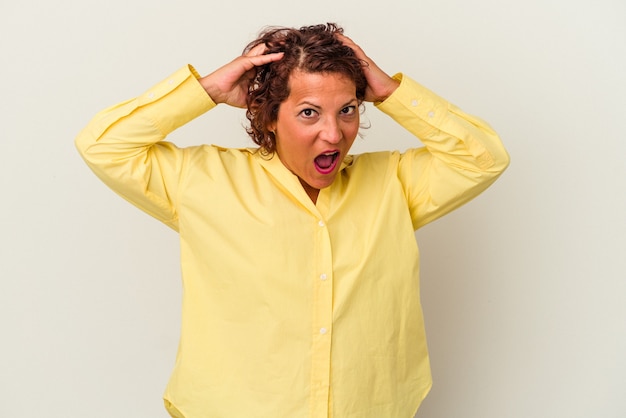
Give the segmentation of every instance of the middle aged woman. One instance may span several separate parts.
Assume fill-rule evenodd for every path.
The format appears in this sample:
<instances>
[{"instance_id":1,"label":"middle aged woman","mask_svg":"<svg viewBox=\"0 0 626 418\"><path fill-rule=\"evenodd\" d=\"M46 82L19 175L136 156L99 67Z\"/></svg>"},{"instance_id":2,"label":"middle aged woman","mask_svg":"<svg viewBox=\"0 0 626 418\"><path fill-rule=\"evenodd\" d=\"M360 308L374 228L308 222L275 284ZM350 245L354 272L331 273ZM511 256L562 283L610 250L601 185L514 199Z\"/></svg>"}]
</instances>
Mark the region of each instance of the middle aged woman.
<instances>
[{"instance_id":1,"label":"middle aged woman","mask_svg":"<svg viewBox=\"0 0 626 418\"><path fill-rule=\"evenodd\" d=\"M184 291L181 337L176 365L164 396L167 409L173 417L328 417L351 418L412 417L432 385L419 293L419 255L413 231L475 197L495 181L508 164L508 156L496 134L486 123L465 113L405 75L389 76L336 26L331 24L299 28L280 28L264 31L238 58L202 78L188 65L142 95L99 113L76 139L77 147L93 171L114 190L179 233ZM170 132L221 103L247 108L250 135L259 148L233 149L204 145L180 149L164 139ZM359 106L369 100L421 140L424 145L402 153L395 151L349 155L360 126Z\"/></svg>"}]
</instances>

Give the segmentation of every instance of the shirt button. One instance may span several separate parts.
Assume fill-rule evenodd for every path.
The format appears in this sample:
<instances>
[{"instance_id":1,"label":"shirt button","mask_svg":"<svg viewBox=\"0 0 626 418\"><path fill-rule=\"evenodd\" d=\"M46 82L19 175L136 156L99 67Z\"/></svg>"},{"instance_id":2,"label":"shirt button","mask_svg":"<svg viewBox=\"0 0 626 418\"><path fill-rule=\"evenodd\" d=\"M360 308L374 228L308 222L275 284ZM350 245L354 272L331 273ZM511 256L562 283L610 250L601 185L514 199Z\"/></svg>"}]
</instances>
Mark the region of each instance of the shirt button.
<instances>
[{"instance_id":1,"label":"shirt button","mask_svg":"<svg viewBox=\"0 0 626 418\"><path fill-rule=\"evenodd\" d=\"M413 107L418 106L419 103L418 100L414 99L411 102L411 104Z\"/></svg>"},{"instance_id":2,"label":"shirt button","mask_svg":"<svg viewBox=\"0 0 626 418\"><path fill-rule=\"evenodd\" d=\"M148 98L152 99L152 97L153 99L155 95L154 94L154 93L149 93L148 96Z\"/></svg>"},{"instance_id":3,"label":"shirt button","mask_svg":"<svg viewBox=\"0 0 626 418\"><path fill-rule=\"evenodd\" d=\"M323 281L327 279L327 275L324 273L320 275L320 279Z\"/></svg>"},{"instance_id":4,"label":"shirt button","mask_svg":"<svg viewBox=\"0 0 626 418\"><path fill-rule=\"evenodd\" d=\"M428 112L428 116L429 118L433 118L435 114L433 111L429 111L431 112Z\"/></svg>"},{"instance_id":5,"label":"shirt button","mask_svg":"<svg viewBox=\"0 0 626 418\"><path fill-rule=\"evenodd\" d=\"M168 83L170 85L174 84L174 80L169 80Z\"/></svg>"},{"instance_id":6,"label":"shirt button","mask_svg":"<svg viewBox=\"0 0 626 418\"><path fill-rule=\"evenodd\" d=\"M325 225L325 224L321 219L318 223L318 224L320 227L324 227Z\"/></svg>"},{"instance_id":7,"label":"shirt button","mask_svg":"<svg viewBox=\"0 0 626 418\"><path fill-rule=\"evenodd\" d=\"M323 335L324 335L329 331L325 328L321 328L320 330L320 334Z\"/></svg>"}]
</instances>

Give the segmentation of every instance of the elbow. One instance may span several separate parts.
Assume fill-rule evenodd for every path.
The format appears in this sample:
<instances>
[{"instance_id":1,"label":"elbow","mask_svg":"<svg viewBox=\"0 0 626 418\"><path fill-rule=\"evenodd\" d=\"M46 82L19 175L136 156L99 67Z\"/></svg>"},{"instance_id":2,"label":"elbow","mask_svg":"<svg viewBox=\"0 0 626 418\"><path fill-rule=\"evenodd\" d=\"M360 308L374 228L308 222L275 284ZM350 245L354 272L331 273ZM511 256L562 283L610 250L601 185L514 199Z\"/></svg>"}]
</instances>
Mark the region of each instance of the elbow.
<instances>
[{"instance_id":1,"label":"elbow","mask_svg":"<svg viewBox=\"0 0 626 418\"><path fill-rule=\"evenodd\" d=\"M86 163L90 166L97 163L98 161L102 159L103 148L99 142L101 135L99 131L92 128L92 124L89 124L75 137L74 142L75 147Z\"/></svg>"},{"instance_id":2,"label":"elbow","mask_svg":"<svg viewBox=\"0 0 626 418\"><path fill-rule=\"evenodd\" d=\"M505 171L510 164L510 156L503 144L499 136L495 134L492 141L489 142L486 149L488 157L484 159L489 161L487 172L497 177Z\"/></svg>"},{"instance_id":3,"label":"elbow","mask_svg":"<svg viewBox=\"0 0 626 418\"><path fill-rule=\"evenodd\" d=\"M498 143L499 147L497 149L497 157L499 172L500 173L504 172L510 164L510 156L504 145L498 135Z\"/></svg>"},{"instance_id":4,"label":"elbow","mask_svg":"<svg viewBox=\"0 0 626 418\"><path fill-rule=\"evenodd\" d=\"M498 175L502 173L509 167L510 163L510 156L508 152L503 148L502 149L498 156L494 165L495 170L498 174Z\"/></svg>"},{"instance_id":5,"label":"elbow","mask_svg":"<svg viewBox=\"0 0 626 418\"><path fill-rule=\"evenodd\" d=\"M74 140L74 144L77 150L82 157L86 159L90 148L97 142L97 138L94 134L93 129L90 129L91 123L81 130Z\"/></svg>"}]
</instances>

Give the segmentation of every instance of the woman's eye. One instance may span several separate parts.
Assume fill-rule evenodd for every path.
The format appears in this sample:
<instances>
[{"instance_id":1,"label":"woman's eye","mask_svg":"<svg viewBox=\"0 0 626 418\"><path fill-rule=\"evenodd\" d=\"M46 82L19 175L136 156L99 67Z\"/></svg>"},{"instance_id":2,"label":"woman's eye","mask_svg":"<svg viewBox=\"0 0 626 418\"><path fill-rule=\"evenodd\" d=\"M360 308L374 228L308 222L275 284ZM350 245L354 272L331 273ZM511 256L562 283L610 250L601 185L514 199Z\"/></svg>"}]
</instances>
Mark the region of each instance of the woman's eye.
<instances>
[{"instance_id":1,"label":"woman's eye","mask_svg":"<svg viewBox=\"0 0 626 418\"><path fill-rule=\"evenodd\" d=\"M356 106L346 106L341 110L341 114L346 115L352 115L356 110Z\"/></svg>"},{"instance_id":2,"label":"woman's eye","mask_svg":"<svg viewBox=\"0 0 626 418\"><path fill-rule=\"evenodd\" d=\"M304 109L300 112L301 114L302 115L307 118L314 117L316 113L317 112L313 109L308 108L310 109Z\"/></svg>"}]
</instances>

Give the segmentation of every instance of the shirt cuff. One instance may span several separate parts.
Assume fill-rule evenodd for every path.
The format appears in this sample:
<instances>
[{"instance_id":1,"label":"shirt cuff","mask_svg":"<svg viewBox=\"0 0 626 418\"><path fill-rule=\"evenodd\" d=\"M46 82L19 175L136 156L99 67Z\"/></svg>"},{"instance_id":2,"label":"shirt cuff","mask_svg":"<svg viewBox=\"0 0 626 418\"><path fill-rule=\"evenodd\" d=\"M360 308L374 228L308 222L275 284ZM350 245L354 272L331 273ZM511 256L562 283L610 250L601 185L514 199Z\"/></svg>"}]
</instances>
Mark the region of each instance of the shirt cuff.
<instances>
[{"instance_id":1,"label":"shirt cuff","mask_svg":"<svg viewBox=\"0 0 626 418\"><path fill-rule=\"evenodd\" d=\"M216 106L214 102L197 80L201 77L192 65L186 65L164 80L154 86L137 98L137 107L143 108L147 116L151 118L164 135L168 134Z\"/></svg>"},{"instance_id":2,"label":"shirt cuff","mask_svg":"<svg viewBox=\"0 0 626 418\"><path fill-rule=\"evenodd\" d=\"M411 121L416 121L419 123L412 123L410 130L421 138L428 138L439 129L446 117L450 103L409 77L401 73L397 73L392 77L396 80L400 82L399 86L385 101L374 104L377 108L385 113L404 126Z\"/></svg>"}]
</instances>

